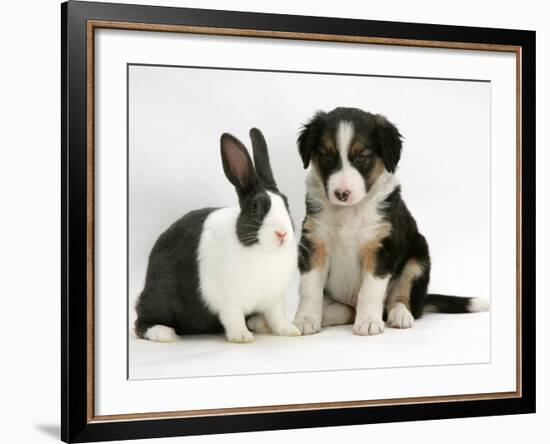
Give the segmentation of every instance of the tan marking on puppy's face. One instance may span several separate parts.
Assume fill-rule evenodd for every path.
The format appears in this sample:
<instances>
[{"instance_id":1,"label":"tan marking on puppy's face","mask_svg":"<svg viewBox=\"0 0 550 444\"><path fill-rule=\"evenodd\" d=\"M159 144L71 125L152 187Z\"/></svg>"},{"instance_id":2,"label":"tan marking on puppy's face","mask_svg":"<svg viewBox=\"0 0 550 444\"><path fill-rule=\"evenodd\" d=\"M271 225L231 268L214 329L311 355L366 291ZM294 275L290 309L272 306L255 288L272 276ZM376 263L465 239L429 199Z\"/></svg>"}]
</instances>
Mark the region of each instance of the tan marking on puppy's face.
<instances>
[{"instance_id":1,"label":"tan marking on puppy's face","mask_svg":"<svg viewBox=\"0 0 550 444\"><path fill-rule=\"evenodd\" d=\"M336 146L336 142L330 134L324 134L321 139L321 143L318 151L315 151L312 157L311 161L318 176L318 177L323 178L323 163L330 162L326 159L337 159L339 154Z\"/></svg>"},{"instance_id":2,"label":"tan marking on puppy's face","mask_svg":"<svg viewBox=\"0 0 550 444\"><path fill-rule=\"evenodd\" d=\"M364 137L358 137L350 147L349 154L349 159L352 164L357 157L362 155L366 159L361 166L367 167L365 168L360 168L367 185L367 192L374 184L385 170L384 164L381 158L374 153L372 149L367 148L369 145Z\"/></svg>"},{"instance_id":3,"label":"tan marking on puppy's face","mask_svg":"<svg viewBox=\"0 0 550 444\"><path fill-rule=\"evenodd\" d=\"M332 137L328 134L324 134L321 140L321 151L327 151L335 155L338 155L338 150L336 146L336 143L333 137Z\"/></svg>"},{"instance_id":4,"label":"tan marking on puppy's face","mask_svg":"<svg viewBox=\"0 0 550 444\"><path fill-rule=\"evenodd\" d=\"M369 190L383 173L384 173L385 169L383 162L379 157L375 156L372 158L373 166L368 172L366 180Z\"/></svg>"},{"instance_id":5,"label":"tan marking on puppy's face","mask_svg":"<svg viewBox=\"0 0 550 444\"><path fill-rule=\"evenodd\" d=\"M390 289L387 304L388 311L390 311L396 304L401 303L405 305L410 312L410 294L413 282L423 274L424 270L421 264L415 259L409 259L405 265L400 275Z\"/></svg>"},{"instance_id":6,"label":"tan marking on puppy's face","mask_svg":"<svg viewBox=\"0 0 550 444\"><path fill-rule=\"evenodd\" d=\"M375 236L363 245L360 250L360 259L363 270L373 274L376 270L377 262L376 258L381 245L382 240L388 236L391 232L392 228L390 223L384 222L379 225Z\"/></svg>"},{"instance_id":7,"label":"tan marking on puppy's face","mask_svg":"<svg viewBox=\"0 0 550 444\"><path fill-rule=\"evenodd\" d=\"M356 136L356 140L352 143L349 150L349 154L352 158L359 154L360 153L365 150L365 145L364 141Z\"/></svg>"}]
</instances>

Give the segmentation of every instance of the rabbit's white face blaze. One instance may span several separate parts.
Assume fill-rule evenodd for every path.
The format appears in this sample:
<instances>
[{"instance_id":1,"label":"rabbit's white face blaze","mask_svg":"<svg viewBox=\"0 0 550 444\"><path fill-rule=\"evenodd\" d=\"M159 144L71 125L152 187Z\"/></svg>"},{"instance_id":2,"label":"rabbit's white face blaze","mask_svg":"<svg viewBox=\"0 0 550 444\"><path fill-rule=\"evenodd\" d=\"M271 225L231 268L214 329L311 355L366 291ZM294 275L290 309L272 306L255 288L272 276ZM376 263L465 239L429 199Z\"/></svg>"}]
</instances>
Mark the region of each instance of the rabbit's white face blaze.
<instances>
[{"instance_id":1,"label":"rabbit's white face blaze","mask_svg":"<svg viewBox=\"0 0 550 444\"><path fill-rule=\"evenodd\" d=\"M260 248L273 249L273 248L290 247L295 243L292 223L286 206L281 196L272 192L266 191L271 201L270 209L263 219L261 227L258 232L258 245Z\"/></svg>"}]
</instances>

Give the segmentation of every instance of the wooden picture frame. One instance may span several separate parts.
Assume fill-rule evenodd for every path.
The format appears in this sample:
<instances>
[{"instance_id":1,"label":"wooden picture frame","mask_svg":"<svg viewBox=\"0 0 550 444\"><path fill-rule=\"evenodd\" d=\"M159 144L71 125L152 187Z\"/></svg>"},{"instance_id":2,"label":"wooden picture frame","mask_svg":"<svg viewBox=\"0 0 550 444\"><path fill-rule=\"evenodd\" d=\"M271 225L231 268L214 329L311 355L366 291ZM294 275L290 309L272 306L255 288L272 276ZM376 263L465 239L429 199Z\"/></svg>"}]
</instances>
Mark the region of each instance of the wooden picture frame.
<instances>
[{"instance_id":1,"label":"wooden picture frame","mask_svg":"<svg viewBox=\"0 0 550 444\"><path fill-rule=\"evenodd\" d=\"M535 32L525 31L267 14L70 1L61 6L62 40L62 178L62 393L61 431L64 442L81 442L282 429L526 413L535 412ZM516 57L516 124L516 198L517 344L517 390L512 392L358 401L279 405L245 408L216 409L102 416L94 415L94 31L108 29L230 36L387 45L513 53Z\"/></svg>"}]
</instances>

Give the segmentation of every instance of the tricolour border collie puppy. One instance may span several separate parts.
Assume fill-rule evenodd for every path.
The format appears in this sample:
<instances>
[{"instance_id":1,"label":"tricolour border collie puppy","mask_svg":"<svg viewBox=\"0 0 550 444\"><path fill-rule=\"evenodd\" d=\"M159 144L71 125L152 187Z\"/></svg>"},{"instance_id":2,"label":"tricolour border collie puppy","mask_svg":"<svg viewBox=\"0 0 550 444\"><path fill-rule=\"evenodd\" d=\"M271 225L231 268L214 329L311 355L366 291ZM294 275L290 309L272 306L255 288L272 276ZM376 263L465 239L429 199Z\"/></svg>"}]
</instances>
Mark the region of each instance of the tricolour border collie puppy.
<instances>
[{"instance_id":1,"label":"tricolour border collie puppy","mask_svg":"<svg viewBox=\"0 0 550 444\"><path fill-rule=\"evenodd\" d=\"M401 156L402 142L398 129L383 116L352 108L337 108L330 112L318 112L303 128L298 139L299 152L305 169L311 166L306 183L306 211L299 250L300 288L300 302L294 323L304 335L316 333L324 326L354 323L353 332L358 335L375 335L384 332L384 318L392 328L409 328L425 310L453 313L481 311L488 308L483 299L427 294L430 272L430 259L428 245L402 198L399 182L394 173Z\"/></svg>"}]
</instances>

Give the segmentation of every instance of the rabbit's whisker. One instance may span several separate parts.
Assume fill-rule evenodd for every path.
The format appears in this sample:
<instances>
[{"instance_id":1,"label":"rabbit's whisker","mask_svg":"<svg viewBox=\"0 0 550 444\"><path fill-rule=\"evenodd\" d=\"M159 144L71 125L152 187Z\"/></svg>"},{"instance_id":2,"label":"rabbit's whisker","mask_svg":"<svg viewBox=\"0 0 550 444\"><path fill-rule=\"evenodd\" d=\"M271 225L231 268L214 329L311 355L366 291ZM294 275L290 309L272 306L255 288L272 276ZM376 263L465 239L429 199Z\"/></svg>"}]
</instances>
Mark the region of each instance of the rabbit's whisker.
<instances>
[{"instance_id":1,"label":"rabbit's whisker","mask_svg":"<svg viewBox=\"0 0 550 444\"><path fill-rule=\"evenodd\" d=\"M249 227L254 228L258 228L262 225L261 224L255 225L249 224L245 224L243 225Z\"/></svg>"}]
</instances>

